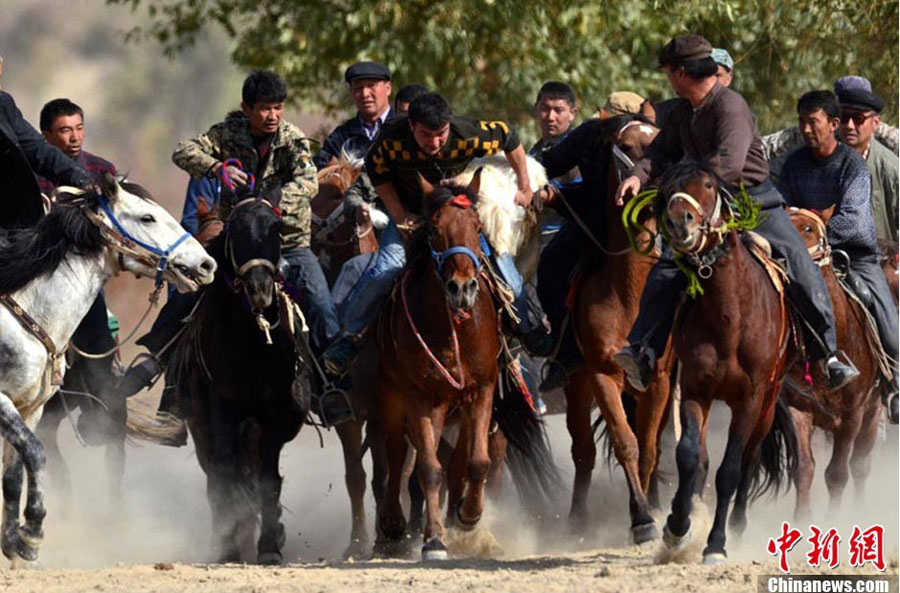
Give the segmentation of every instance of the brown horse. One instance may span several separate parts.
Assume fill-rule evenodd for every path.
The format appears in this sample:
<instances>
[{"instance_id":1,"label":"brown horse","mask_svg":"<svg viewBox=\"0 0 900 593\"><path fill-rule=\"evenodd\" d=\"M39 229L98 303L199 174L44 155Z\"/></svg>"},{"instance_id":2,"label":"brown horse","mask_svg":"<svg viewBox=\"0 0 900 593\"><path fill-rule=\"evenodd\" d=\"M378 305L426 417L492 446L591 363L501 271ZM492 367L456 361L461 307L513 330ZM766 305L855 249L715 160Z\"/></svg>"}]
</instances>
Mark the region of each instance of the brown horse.
<instances>
[{"instance_id":1,"label":"brown horse","mask_svg":"<svg viewBox=\"0 0 900 593\"><path fill-rule=\"evenodd\" d=\"M443 471L436 450L448 413L456 407L461 412L460 432L456 447L466 464L465 476L452 472L448 489L448 516L463 528L473 528L482 516L483 491L490 465L488 441L495 387L498 379L499 320L486 276L481 271L480 219L472 206L476 202L480 174L476 174L468 188L456 187L434 188L422 181L428 232L410 250L410 263L400 281L398 292L379 317L377 340L379 352L378 395L380 422L387 458L387 492L377 497L379 536L388 541L399 541L405 534L406 522L400 503L401 475L407 452L407 433L417 453L417 471L426 501L427 514L422 555L425 560L448 558L440 512L440 493Z\"/></svg>"},{"instance_id":2,"label":"brown horse","mask_svg":"<svg viewBox=\"0 0 900 593\"><path fill-rule=\"evenodd\" d=\"M896 242L883 240L879 240L879 247L881 251L881 265L884 272L892 295L896 305L900 299L900 264L900 253L898 253L898 246Z\"/></svg>"},{"instance_id":3,"label":"brown horse","mask_svg":"<svg viewBox=\"0 0 900 593\"><path fill-rule=\"evenodd\" d=\"M728 223L733 220L718 187L720 182L707 164L687 163L674 166L666 175L659 196L665 218L665 235L676 254L699 267L703 292L681 313L673 331L674 351L683 364L681 378L681 414L682 434L677 447L678 486L664 530L664 540L669 548L679 548L690 539L692 496L705 479L703 463L710 406L718 398L732 409L727 446L715 479L717 499L714 522L703 553L705 563L725 562L725 525L730 501L737 491L730 526L740 533L746 525L746 507L751 493L758 495L771 486L777 490L794 462L792 425L786 407L778 398L787 357L786 349L789 338L789 319L784 295L745 245L741 234ZM765 483L758 485L760 467L765 473Z\"/></svg>"},{"instance_id":4,"label":"brown horse","mask_svg":"<svg viewBox=\"0 0 900 593\"><path fill-rule=\"evenodd\" d=\"M357 255L374 252L378 249L378 242L374 232L374 226L367 208L361 207L348 203L344 197L346 192L360 176L362 165L343 154L340 159L333 159L331 163L318 172L319 191L311 202L312 215L312 248L320 258L328 283L332 284L340 272L344 262Z\"/></svg>"},{"instance_id":5,"label":"brown horse","mask_svg":"<svg viewBox=\"0 0 900 593\"><path fill-rule=\"evenodd\" d=\"M604 165L607 171L606 216L607 226L603 240L604 260L583 282L578 291L572 318L586 362L585 368L574 375L565 390L567 402L566 417L568 430L572 438L572 454L576 471L569 522L575 527L586 525L588 492L596 456L596 447L590 420L590 410L595 400L606 422L616 458L624 469L629 488L633 540L638 544L660 536L649 510L647 492L659 461L658 438L668 413L669 399L669 354L659 363L654 381L645 393L630 391L637 403L637 436L627 420L622 400L624 373L612 357L626 342L627 333L638 313L641 292L655 258L640 255L631 249L622 221L622 208L615 205L611 199L620 180L620 171L627 169L644 154L659 130L651 121L652 113L646 113L646 119L625 115L607 120L602 127L606 146ZM652 235L640 234L637 242L642 249L648 248ZM651 231L655 230L655 221L648 213L641 222Z\"/></svg>"},{"instance_id":6,"label":"brown horse","mask_svg":"<svg viewBox=\"0 0 900 593\"><path fill-rule=\"evenodd\" d=\"M858 379L839 390L829 392L826 379L815 364L811 367L812 389L786 389L799 444L799 456L794 478L797 494L796 517L808 519L810 508L810 490L816 469L810 441L814 425L834 434L832 456L825 473L832 510L836 510L851 471L857 491L860 496L871 466L871 453L876 440L882 407L878 386L879 366L868 346L865 312L860 304L849 297L838 280L832 266L831 253L826 241L826 227L834 206L821 213L795 208L789 208L791 219L821 270L832 299L839 347L848 355L860 373ZM795 365L791 372L791 384L802 386L806 383L805 366Z\"/></svg>"}]
</instances>

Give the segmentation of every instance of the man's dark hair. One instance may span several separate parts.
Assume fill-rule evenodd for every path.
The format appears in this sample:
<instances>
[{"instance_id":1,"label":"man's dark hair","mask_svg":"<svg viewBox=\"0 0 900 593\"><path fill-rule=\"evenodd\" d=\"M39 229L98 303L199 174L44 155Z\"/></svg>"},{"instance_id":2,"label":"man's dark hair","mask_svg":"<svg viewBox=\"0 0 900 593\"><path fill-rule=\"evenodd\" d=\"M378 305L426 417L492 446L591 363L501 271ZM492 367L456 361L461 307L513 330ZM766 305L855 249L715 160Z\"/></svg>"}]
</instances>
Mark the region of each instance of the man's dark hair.
<instances>
[{"instance_id":1,"label":"man's dark hair","mask_svg":"<svg viewBox=\"0 0 900 593\"><path fill-rule=\"evenodd\" d=\"M697 60L690 60L682 62L673 66L673 68L683 67L686 75L695 80L702 80L717 74L718 70L718 64L710 57Z\"/></svg>"},{"instance_id":2,"label":"man's dark hair","mask_svg":"<svg viewBox=\"0 0 900 593\"><path fill-rule=\"evenodd\" d=\"M242 100L244 104L251 108L258 103L280 103L284 102L287 96L287 89L284 81L272 71L254 70L248 76L243 83L242 94Z\"/></svg>"},{"instance_id":3,"label":"man's dark hair","mask_svg":"<svg viewBox=\"0 0 900 593\"><path fill-rule=\"evenodd\" d=\"M84 114L82 108L67 98L59 98L47 102L43 107L40 113L40 120L39 124L42 131L50 131L56 118L63 116L71 116L77 114L84 118Z\"/></svg>"},{"instance_id":4,"label":"man's dark hair","mask_svg":"<svg viewBox=\"0 0 900 593\"><path fill-rule=\"evenodd\" d=\"M535 104L539 104L542 99L563 100L567 101L573 108L576 104L576 94L573 88L567 83L560 81L549 81L544 83L538 92Z\"/></svg>"},{"instance_id":5,"label":"man's dark hair","mask_svg":"<svg viewBox=\"0 0 900 593\"><path fill-rule=\"evenodd\" d=\"M453 114L449 104L443 96L437 93L430 92L417 97L410 105L408 114L409 122L421 124L432 130L438 130L451 121Z\"/></svg>"},{"instance_id":6,"label":"man's dark hair","mask_svg":"<svg viewBox=\"0 0 900 593\"><path fill-rule=\"evenodd\" d=\"M427 87L421 84L415 83L411 83L400 88L395 97L395 109L401 103L412 103L417 98L429 92Z\"/></svg>"},{"instance_id":7,"label":"man's dark hair","mask_svg":"<svg viewBox=\"0 0 900 593\"><path fill-rule=\"evenodd\" d=\"M840 107L837 98L831 90L815 90L803 94L799 99L797 105L797 110L798 114L801 112L812 113L820 109L825 112L829 119L840 117Z\"/></svg>"}]
</instances>

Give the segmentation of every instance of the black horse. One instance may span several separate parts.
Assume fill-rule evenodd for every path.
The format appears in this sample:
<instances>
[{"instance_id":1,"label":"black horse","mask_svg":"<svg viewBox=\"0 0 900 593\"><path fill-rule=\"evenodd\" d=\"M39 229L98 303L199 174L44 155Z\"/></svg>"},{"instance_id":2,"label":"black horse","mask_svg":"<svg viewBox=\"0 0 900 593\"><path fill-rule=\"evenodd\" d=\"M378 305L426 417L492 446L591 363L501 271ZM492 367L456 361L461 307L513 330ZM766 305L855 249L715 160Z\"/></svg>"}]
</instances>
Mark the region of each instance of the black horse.
<instances>
[{"instance_id":1,"label":"black horse","mask_svg":"<svg viewBox=\"0 0 900 593\"><path fill-rule=\"evenodd\" d=\"M280 217L268 201L251 197L236 204L223 231L207 249L220 265L215 281L205 292L173 356L172 372L182 411L195 444L198 459L207 476L207 491L212 513L215 546L221 561L241 561L241 549L251 541L258 522L261 528L257 544L257 561L269 564L281 563L285 532L281 516L279 461L281 447L297 435L309 410L310 395L305 352L294 334L301 319L291 316L292 304L278 287L277 267L280 257Z\"/></svg>"}]
</instances>

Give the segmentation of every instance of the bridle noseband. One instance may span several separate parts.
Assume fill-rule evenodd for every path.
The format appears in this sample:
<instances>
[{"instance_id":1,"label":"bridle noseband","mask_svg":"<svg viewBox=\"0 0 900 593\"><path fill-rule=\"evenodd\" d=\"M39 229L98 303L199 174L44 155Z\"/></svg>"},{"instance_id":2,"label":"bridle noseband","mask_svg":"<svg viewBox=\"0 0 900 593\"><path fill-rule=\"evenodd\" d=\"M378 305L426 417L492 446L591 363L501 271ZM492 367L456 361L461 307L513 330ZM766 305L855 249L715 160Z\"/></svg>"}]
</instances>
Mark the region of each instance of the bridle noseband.
<instances>
[{"instance_id":1,"label":"bridle noseband","mask_svg":"<svg viewBox=\"0 0 900 593\"><path fill-rule=\"evenodd\" d=\"M698 228L697 235L688 246L672 246L675 250L686 255L698 256L704 252L708 247L713 246L713 238L717 239L715 244L720 244L725 234L728 230L728 220L722 215L723 205L725 210L730 211L727 201L722 197L722 193L728 191L717 187L716 200L711 215L707 215L703 207L693 196L686 192L680 191L672 193L666 201L666 214L671 204L677 199L685 202L690 206L702 217L703 221ZM718 219L718 224L713 223Z\"/></svg>"},{"instance_id":2,"label":"bridle noseband","mask_svg":"<svg viewBox=\"0 0 900 593\"><path fill-rule=\"evenodd\" d=\"M245 275L252 269L258 267L262 267L269 271L274 278L277 274L277 268L270 260L263 258L253 258L240 265L237 263L234 253L233 244L231 240L231 233L227 231L225 250L234 271L234 284L237 285L241 283ZM228 219L227 223L238 209L253 203L259 202L269 207L275 214L280 215L279 210L264 198L251 197L240 201L234 205Z\"/></svg>"},{"instance_id":3,"label":"bridle noseband","mask_svg":"<svg viewBox=\"0 0 900 593\"><path fill-rule=\"evenodd\" d=\"M458 254L462 254L468 256L472 261L476 269L476 274L480 273L482 266L482 262L480 256L473 250L465 246L452 246L443 251L436 251L432 245L430 238L429 241L429 247L432 258L436 265L438 274L441 273L444 264L451 256ZM471 201L463 194L459 194L450 199L445 205L450 205L465 209L469 209L472 205ZM484 241L482 237L481 242L484 251Z\"/></svg>"}]
</instances>

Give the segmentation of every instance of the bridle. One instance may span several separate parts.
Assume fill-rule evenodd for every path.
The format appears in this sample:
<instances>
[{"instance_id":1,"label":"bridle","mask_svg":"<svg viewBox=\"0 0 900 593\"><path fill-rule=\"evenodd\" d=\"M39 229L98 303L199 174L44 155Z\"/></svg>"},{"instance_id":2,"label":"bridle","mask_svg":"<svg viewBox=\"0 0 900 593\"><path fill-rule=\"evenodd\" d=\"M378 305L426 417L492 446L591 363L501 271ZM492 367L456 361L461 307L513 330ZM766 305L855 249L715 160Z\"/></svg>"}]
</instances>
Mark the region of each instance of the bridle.
<instances>
[{"instance_id":1,"label":"bridle","mask_svg":"<svg viewBox=\"0 0 900 593\"><path fill-rule=\"evenodd\" d=\"M627 122L617 131L613 137L612 147L611 151L615 161L617 180L620 185L625 177L635 166L634 162L617 144L623 133L629 128L644 125L651 126L658 129L656 125L652 123L638 119L634 119Z\"/></svg>"},{"instance_id":2,"label":"bridle","mask_svg":"<svg viewBox=\"0 0 900 593\"><path fill-rule=\"evenodd\" d=\"M807 248L811 258L819 267L826 267L832 263L832 252L831 248L827 242L826 226L823 220L815 211L794 207L790 207L789 212L800 216L806 220L811 221L816 227L819 237L818 242L814 245Z\"/></svg>"},{"instance_id":3,"label":"bridle","mask_svg":"<svg viewBox=\"0 0 900 593\"><path fill-rule=\"evenodd\" d=\"M721 244L724 236L729 230L727 217L723 216L723 209L730 213L730 209L727 200L723 199L722 193L730 194L723 188L717 188L715 203L711 214L707 215L704 208L693 196L686 192L680 191L672 193L666 201L666 213L673 202L677 200L685 202L694 209L703 220L702 224L697 228L696 235L688 245L673 245L673 249L680 253L697 257L714 244Z\"/></svg>"},{"instance_id":4,"label":"bridle","mask_svg":"<svg viewBox=\"0 0 900 593\"><path fill-rule=\"evenodd\" d=\"M440 275L444 264L452 255L461 254L468 256L472 261L476 269L476 275L481 272L482 264L481 257L473 250L465 246L452 246L443 251L438 251L433 248L432 239L430 236L428 244L432 258L435 263L438 275ZM472 207L471 201L463 194L459 194L450 199L444 206L450 205L464 209L468 209ZM482 250L484 246L484 241L482 237Z\"/></svg>"},{"instance_id":5,"label":"bridle","mask_svg":"<svg viewBox=\"0 0 900 593\"><path fill-rule=\"evenodd\" d=\"M274 278L277 274L277 269L274 263L267 259L263 258L253 258L239 265L235 257L230 232L226 232L226 238L225 251L234 272L234 285L236 286L242 283L245 276L252 268L262 267L269 271ZM234 205L227 221L226 225L240 208L256 202L262 203L268 207L276 214L280 216L280 211L267 200L263 198L251 197L240 201Z\"/></svg>"}]
</instances>

